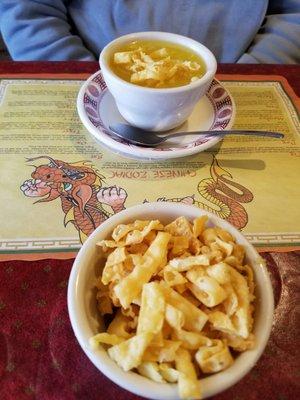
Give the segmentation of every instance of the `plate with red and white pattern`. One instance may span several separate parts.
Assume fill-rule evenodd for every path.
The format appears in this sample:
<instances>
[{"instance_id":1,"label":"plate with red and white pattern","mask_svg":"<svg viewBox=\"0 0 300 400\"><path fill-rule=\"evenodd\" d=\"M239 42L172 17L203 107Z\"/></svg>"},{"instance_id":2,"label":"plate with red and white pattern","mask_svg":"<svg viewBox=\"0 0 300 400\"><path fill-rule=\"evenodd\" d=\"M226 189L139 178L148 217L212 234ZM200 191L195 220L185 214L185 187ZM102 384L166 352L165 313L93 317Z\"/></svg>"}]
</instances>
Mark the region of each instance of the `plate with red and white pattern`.
<instances>
[{"instance_id":1,"label":"plate with red and white pattern","mask_svg":"<svg viewBox=\"0 0 300 400\"><path fill-rule=\"evenodd\" d=\"M77 100L77 108L80 119L86 128L95 138L98 142L115 153L131 158L150 160L163 160L188 156L198 153L211 147L217 144L224 136L214 137L201 135L197 136L191 135L172 139L152 148L148 148L130 144L123 140L111 136L111 132L109 126L115 123L127 123L119 112L113 97L107 88L100 70L87 80L82 86L79 92ZM224 130L229 130L233 126L235 115L235 106L233 98L225 87L218 80L214 79L211 84L205 96L200 99L189 118L180 126L167 132L172 133L181 131Z\"/></svg>"}]
</instances>

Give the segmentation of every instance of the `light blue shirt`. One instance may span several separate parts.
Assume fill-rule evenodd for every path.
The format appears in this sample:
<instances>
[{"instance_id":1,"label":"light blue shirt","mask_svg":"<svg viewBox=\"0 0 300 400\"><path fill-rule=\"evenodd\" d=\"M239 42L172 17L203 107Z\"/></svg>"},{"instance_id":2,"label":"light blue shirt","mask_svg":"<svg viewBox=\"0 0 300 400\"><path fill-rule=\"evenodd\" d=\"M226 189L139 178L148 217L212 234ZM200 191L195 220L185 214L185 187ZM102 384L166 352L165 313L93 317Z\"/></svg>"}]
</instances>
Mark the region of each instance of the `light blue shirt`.
<instances>
[{"instance_id":1,"label":"light blue shirt","mask_svg":"<svg viewBox=\"0 0 300 400\"><path fill-rule=\"evenodd\" d=\"M121 35L133 32L151 30L173 32L191 37L209 47L219 62L272 63L300 63L300 0L137 0L0 0L0 30L13 60L96 60L101 50L108 42Z\"/></svg>"}]
</instances>

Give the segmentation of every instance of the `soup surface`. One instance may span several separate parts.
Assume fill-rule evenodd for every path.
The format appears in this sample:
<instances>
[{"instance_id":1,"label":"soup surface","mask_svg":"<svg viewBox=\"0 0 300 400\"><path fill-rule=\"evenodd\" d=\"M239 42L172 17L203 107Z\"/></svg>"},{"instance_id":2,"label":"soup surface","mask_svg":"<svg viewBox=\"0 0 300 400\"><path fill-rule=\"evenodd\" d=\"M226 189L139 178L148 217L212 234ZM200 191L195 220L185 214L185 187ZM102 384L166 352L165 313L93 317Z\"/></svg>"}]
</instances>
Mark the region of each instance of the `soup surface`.
<instances>
[{"instance_id":1,"label":"soup surface","mask_svg":"<svg viewBox=\"0 0 300 400\"><path fill-rule=\"evenodd\" d=\"M204 75L206 71L205 63L198 55L187 48L179 45L164 41L137 40L125 44L113 54L109 62L111 70L121 78L128 82L142 86L156 88L168 88L186 85L198 79Z\"/></svg>"}]
</instances>

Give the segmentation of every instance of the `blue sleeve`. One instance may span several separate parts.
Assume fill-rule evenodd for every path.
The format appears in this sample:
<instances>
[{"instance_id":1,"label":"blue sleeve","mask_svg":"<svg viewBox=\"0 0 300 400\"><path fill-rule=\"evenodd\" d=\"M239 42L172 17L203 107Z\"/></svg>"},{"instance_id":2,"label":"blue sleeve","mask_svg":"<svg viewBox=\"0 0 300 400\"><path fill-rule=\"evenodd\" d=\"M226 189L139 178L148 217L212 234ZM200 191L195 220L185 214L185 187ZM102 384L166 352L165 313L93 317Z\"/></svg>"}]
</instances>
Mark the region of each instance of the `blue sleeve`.
<instances>
[{"instance_id":1,"label":"blue sleeve","mask_svg":"<svg viewBox=\"0 0 300 400\"><path fill-rule=\"evenodd\" d=\"M95 56L85 47L79 36L73 35L67 17L66 0L0 0L0 28L4 40L12 58L18 61L43 60L57 61L66 60L95 60Z\"/></svg>"},{"instance_id":2,"label":"blue sleeve","mask_svg":"<svg viewBox=\"0 0 300 400\"><path fill-rule=\"evenodd\" d=\"M254 39L247 51L238 61L240 63L266 63L289 64L295 64L300 63L300 0L270 0L265 22Z\"/></svg>"}]
</instances>

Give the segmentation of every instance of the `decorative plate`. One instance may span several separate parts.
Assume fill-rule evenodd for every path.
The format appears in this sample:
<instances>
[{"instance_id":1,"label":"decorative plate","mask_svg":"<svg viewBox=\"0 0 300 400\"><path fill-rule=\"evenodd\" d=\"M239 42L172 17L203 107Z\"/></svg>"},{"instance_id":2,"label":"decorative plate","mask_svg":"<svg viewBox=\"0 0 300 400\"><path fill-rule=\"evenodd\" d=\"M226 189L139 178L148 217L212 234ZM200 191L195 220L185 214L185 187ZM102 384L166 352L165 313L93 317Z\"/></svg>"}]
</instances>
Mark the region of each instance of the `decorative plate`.
<instances>
[{"instance_id":1,"label":"decorative plate","mask_svg":"<svg viewBox=\"0 0 300 400\"><path fill-rule=\"evenodd\" d=\"M109 125L120 122L127 123L119 112L112 96L107 87L100 71L98 71L87 80L80 89L77 100L77 107L78 113L82 122L88 131L102 144L114 152L130 158L153 160L176 158L182 157L198 153L213 146L222 139L222 136L218 137L211 137L202 135L181 137L173 139L153 148L147 148L135 145L129 144L125 141L113 138L110 134ZM170 133L182 131L211 130L227 130L231 128L233 124L235 115L235 105L231 96L225 87L218 81L214 79L211 84L207 93L204 97L199 100L189 118L180 126L168 132Z\"/></svg>"}]
</instances>

